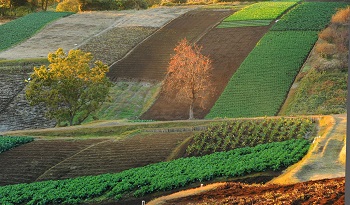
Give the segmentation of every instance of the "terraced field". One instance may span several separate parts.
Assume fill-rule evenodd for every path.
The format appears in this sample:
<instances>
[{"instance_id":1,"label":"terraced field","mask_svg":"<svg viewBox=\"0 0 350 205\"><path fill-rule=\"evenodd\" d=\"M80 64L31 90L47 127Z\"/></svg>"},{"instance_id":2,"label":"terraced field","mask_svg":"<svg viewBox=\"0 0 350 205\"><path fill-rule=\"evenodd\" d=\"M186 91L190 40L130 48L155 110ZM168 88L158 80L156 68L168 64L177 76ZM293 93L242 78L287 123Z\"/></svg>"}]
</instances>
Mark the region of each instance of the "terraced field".
<instances>
[{"instance_id":1,"label":"terraced field","mask_svg":"<svg viewBox=\"0 0 350 205\"><path fill-rule=\"evenodd\" d=\"M204 118L215 103L225 88L229 80L263 35L267 32L270 27L268 26L264 26L262 27L252 27L230 28L221 29L217 28L213 28L198 41L198 45L203 47L202 53L209 56L212 61L213 68L212 77L212 83L216 91L210 99L206 99L207 106L206 109L200 109L198 105L195 105L194 112L195 118ZM170 120L177 119L188 119L188 107L182 103L172 101L161 95L160 95L153 105L146 113L141 116L142 119Z\"/></svg>"},{"instance_id":2,"label":"terraced field","mask_svg":"<svg viewBox=\"0 0 350 205\"><path fill-rule=\"evenodd\" d=\"M175 47L178 41L186 37L190 41L195 42L206 33L222 19L232 13L232 11L226 10L222 11L206 10L193 10L175 19L148 38L128 55L120 61L112 65L108 74L108 77L114 80L126 78L129 79L138 79L154 81L160 81L164 78L168 63Z\"/></svg>"},{"instance_id":3,"label":"terraced field","mask_svg":"<svg viewBox=\"0 0 350 205\"><path fill-rule=\"evenodd\" d=\"M58 163L85 148L94 144L103 141L100 139L95 140L37 140L33 142L26 144L0 154L0 162L4 165L0 171L0 186L9 185L7 184L28 183L34 181L47 170L54 166Z\"/></svg>"},{"instance_id":4,"label":"terraced field","mask_svg":"<svg viewBox=\"0 0 350 205\"><path fill-rule=\"evenodd\" d=\"M153 134L138 135L124 139L113 138L77 140L37 140L28 144L15 148L0 155L0 162L5 165L0 171L0 186L11 184L26 183L37 181L53 179L66 179L80 176L95 175L107 173L116 173L128 169L142 166L166 160L171 153L180 143L191 135L190 133L157 133Z\"/></svg>"}]
</instances>

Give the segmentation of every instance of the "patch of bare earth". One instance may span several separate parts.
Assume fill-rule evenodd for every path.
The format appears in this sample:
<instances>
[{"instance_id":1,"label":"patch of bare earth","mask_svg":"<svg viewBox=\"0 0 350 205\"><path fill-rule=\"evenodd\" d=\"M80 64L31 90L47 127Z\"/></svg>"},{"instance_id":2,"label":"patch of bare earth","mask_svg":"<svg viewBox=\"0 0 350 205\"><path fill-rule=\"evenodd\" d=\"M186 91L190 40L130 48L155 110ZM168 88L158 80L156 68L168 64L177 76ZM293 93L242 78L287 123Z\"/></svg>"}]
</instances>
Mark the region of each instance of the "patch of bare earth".
<instances>
[{"instance_id":1,"label":"patch of bare earth","mask_svg":"<svg viewBox=\"0 0 350 205\"><path fill-rule=\"evenodd\" d=\"M0 162L2 166L0 170L0 186L21 183L28 183L36 181L40 175L62 161L93 144L104 140L99 139L94 140L36 140L33 142L20 146L0 154Z\"/></svg>"},{"instance_id":2,"label":"patch of bare earth","mask_svg":"<svg viewBox=\"0 0 350 205\"><path fill-rule=\"evenodd\" d=\"M175 47L179 40L186 38L190 41L196 41L210 29L225 17L232 13L232 11L194 10L195 11L190 11L183 15L175 19L163 27L148 38L138 46L128 55L120 61L111 66L108 75L114 81L121 78L145 80L148 81L160 81L164 78L168 63Z\"/></svg>"},{"instance_id":3,"label":"patch of bare earth","mask_svg":"<svg viewBox=\"0 0 350 205\"><path fill-rule=\"evenodd\" d=\"M86 12L75 14L65 18L60 19L52 23L47 26L34 36L22 43L14 47L0 53L0 59L15 59L38 58L46 58L49 52L55 51L59 48L62 48L67 51L71 49L74 49L87 42L92 38L116 27L134 26L155 27L160 27L171 20L188 11L196 7L180 7L166 8L157 8L145 10L110 11ZM108 41L103 43L108 45Z\"/></svg>"},{"instance_id":4,"label":"patch of bare earth","mask_svg":"<svg viewBox=\"0 0 350 205\"><path fill-rule=\"evenodd\" d=\"M176 147L192 134L188 133L152 133L134 136L123 139L115 139L111 138L107 139L69 140L37 140L31 143L26 144L0 154L0 162L3 166L0 170L0 186L11 184L26 183L37 181L55 179L66 179L80 176L95 175L107 173L116 173L127 169L144 166L153 163L164 161L168 158Z\"/></svg>"},{"instance_id":5,"label":"patch of bare earth","mask_svg":"<svg viewBox=\"0 0 350 205\"><path fill-rule=\"evenodd\" d=\"M205 193L193 195L177 199L169 200L157 204L168 205L191 205L198 204L213 205L236 204L260 204L258 205L274 204L344 204L345 188L345 177L333 179L326 179L315 181L311 181L288 185L276 185L272 184L268 185L261 185L257 184L249 185L241 183L228 183Z\"/></svg>"},{"instance_id":6,"label":"patch of bare earth","mask_svg":"<svg viewBox=\"0 0 350 205\"><path fill-rule=\"evenodd\" d=\"M263 27L253 27L231 28L220 29L216 28L211 30L198 41L198 45L203 46L202 53L207 56L212 60L213 69L212 76L212 80L213 86L209 89L215 89L215 94L208 99L205 99L206 105L205 109L200 108L197 103L195 104L194 111L195 118L204 118L219 97L226 86L229 80L249 53L260 39L268 30L269 26ZM179 101L175 101L172 99L168 99L163 95L161 94L149 110L140 117L143 119L170 120L179 119L188 119L188 114L189 106ZM167 65L165 62L161 69L165 72Z\"/></svg>"}]
</instances>

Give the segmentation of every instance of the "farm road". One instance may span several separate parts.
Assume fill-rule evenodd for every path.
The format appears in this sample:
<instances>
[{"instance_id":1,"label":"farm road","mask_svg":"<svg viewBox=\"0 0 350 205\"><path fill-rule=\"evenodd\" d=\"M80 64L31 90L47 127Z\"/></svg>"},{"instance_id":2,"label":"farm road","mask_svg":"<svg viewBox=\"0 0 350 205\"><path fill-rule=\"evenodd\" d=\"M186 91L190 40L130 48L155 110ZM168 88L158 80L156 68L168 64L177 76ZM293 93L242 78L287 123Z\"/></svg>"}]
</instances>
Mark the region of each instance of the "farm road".
<instances>
[{"instance_id":1,"label":"farm road","mask_svg":"<svg viewBox=\"0 0 350 205\"><path fill-rule=\"evenodd\" d=\"M294 166L288 170L281 176L274 179L268 183L285 184L308 181L311 180L316 180L329 178L344 177L345 175L345 165L339 162L339 156L340 152L344 145L344 140L346 136L346 129L347 119L346 114L341 114L339 115L325 116L325 120L320 122L322 127L321 126L320 136L314 141L313 145L313 149L308 153L304 159Z\"/></svg>"},{"instance_id":2,"label":"farm road","mask_svg":"<svg viewBox=\"0 0 350 205\"><path fill-rule=\"evenodd\" d=\"M91 38L104 32L116 27L140 26L147 27L160 27L175 18L190 10L197 8L195 7L174 7L170 8L164 7L144 10L108 11L84 12L72 15L68 17L60 19L52 23L47 26L34 36L14 47L0 53L0 59L16 59L39 58L46 58L49 52L55 51L60 47L67 51L78 47L86 42Z\"/></svg>"}]
</instances>

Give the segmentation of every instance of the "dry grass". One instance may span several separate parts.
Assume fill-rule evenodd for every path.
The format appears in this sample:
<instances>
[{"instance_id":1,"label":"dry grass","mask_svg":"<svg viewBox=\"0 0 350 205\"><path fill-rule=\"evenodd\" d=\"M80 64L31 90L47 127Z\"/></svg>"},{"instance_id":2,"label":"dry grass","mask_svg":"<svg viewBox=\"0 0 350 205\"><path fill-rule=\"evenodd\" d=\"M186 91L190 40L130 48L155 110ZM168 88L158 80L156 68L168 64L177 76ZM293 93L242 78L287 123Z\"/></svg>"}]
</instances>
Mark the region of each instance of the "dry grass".
<instances>
[{"instance_id":1,"label":"dry grass","mask_svg":"<svg viewBox=\"0 0 350 205\"><path fill-rule=\"evenodd\" d=\"M350 19L350 6L347 7L347 8L339 10L336 14L334 14L331 20L332 23L340 24L344 24L349 23Z\"/></svg>"},{"instance_id":2,"label":"dry grass","mask_svg":"<svg viewBox=\"0 0 350 205\"><path fill-rule=\"evenodd\" d=\"M346 163L346 142L345 142L343 147L339 155L339 162L345 165Z\"/></svg>"}]
</instances>

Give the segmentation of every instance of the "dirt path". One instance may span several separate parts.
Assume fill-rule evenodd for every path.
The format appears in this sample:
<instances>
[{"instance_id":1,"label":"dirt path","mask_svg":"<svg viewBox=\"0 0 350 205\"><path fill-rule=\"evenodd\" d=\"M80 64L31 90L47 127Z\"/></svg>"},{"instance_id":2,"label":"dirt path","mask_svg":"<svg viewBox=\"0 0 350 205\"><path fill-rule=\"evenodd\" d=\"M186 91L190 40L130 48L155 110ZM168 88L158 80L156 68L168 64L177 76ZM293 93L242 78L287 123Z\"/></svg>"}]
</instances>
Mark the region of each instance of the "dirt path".
<instances>
[{"instance_id":1,"label":"dirt path","mask_svg":"<svg viewBox=\"0 0 350 205\"><path fill-rule=\"evenodd\" d=\"M346 122L347 124L346 114L342 114L340 115L327 116L322 120L320 121L321 129L319 133L319 137L314 141L312 148L309 152L304 159L297 164L287 170L284 174L269 182L270 183L283 184L287 184L312 180L341 177L345 177L345 165L339 161L339 156L340 152L344 145L344 140L346 137Z\"/></svg>"},{"instance_id":2,"label":"dirt path","mask_svg":"<svg viewBox=\"0 0 350 205\"><path fill-rule=\"evenodd\" d=\"M286 185L301 182L306 182L312 180L318 180L330 178L345 177L345 166L339 162L339 154L344 144L343 140L346 136L346 125L347 123L346 114L340 114L342 115L325 116L320 122L320 129L318 133L321 136L315 140L311 149L304 159L298 163L287 169L285 173L267 183L270 186L275 186L274 184ZM149 203L149 205L174 204L186 204L192 202L198 201L206 198L219 199L227 197L229 195L235 196L232 191L229 193L223 193L216 189L224 186L219 183L209 185L211 190L201 188L183 191L175 194L162 197L154 200ZM212 191L216 198L213 196L208 197ZM250 194L256 194L260 191L256 191ZM195 198L198 200L193 200Z\"/></svg>"},{"instance_id":3,"label":"dirt path","mask_svg":"<svg viewBox=\"0 0 350 205\"><path fill-rule=\"evenodd\" d=\"M0 59L15 59L38 58L46 58L49 52L55 51L60 47L64 49L65 51L76 48L85 43L95 36L103 33L113 28L120 27L134 26L153 27L159 28L171 20L197 7L174 7L170 8L164 7L144 10L108 11L85 12L72 15L68 17L60 19L48 25L37 34L26 41L14 47L0 53Z\"/></svg>"}]
</instances>

